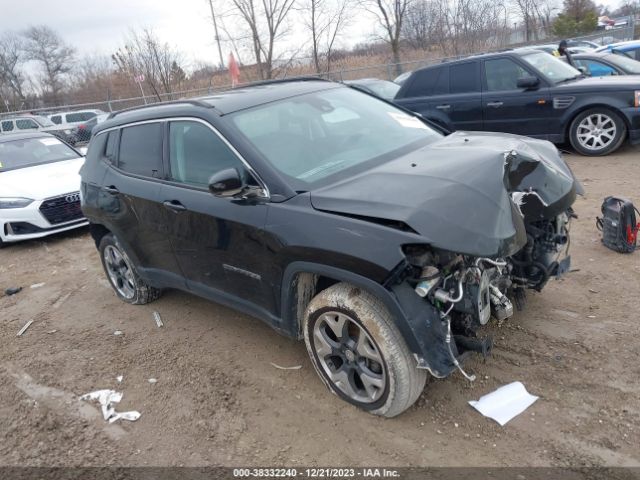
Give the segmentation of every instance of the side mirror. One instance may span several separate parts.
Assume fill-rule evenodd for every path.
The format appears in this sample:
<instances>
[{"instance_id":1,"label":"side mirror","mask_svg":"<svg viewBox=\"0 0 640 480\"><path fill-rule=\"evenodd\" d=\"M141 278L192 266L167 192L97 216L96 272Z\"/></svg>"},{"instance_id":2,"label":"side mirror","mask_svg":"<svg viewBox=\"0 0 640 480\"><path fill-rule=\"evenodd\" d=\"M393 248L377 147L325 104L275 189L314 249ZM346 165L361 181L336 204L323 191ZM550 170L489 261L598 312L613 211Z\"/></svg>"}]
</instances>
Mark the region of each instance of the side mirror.
<instances>
[{"instance_id":1,"label":"side mirror","mask_svg":"<svg viewBox=\"0 0 640 480\"><path fill-rule=\"evenodd\" d=\"M245 189L245 185L240 175L239 171L235 168L229 168L216 173L209 178L209 191L214 195L220 197L232 197L239 194Z\"/></svg>"},{"instance_id":2,"label":"side mirror","mask_svg":"<svg viewBox=\"0 0 640 480\"><path fill-rule=\"evenodd\" d=\"M537 77L531 76L525 76L527 77L522 77L517 80L517 88L521 88L526 89L534 88L538 86L540 81Z\"/></svg>"}]
</instances>

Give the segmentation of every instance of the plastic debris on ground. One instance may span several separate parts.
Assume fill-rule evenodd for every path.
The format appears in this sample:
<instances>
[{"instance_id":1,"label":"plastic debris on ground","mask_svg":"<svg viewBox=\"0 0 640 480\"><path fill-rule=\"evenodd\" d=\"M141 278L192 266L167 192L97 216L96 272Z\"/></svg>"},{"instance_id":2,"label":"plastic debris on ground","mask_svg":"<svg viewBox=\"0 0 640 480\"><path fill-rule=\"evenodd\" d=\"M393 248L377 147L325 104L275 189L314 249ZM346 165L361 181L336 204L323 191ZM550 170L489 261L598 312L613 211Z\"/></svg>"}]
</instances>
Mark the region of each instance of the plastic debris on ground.
<instances>
[{"instance_id":1,"label":"plastic debris on ground","mask_svg":"<svg viewBox=\"0 0 640 480\"><path fill-rule=\"evenodd\" d=\"M110 424L120 419L132 421L136 421L141 415L141 413L137 411L116 412L113 405L119 403L123 397L123 393L108 389L104 389L88 393L80 397L80 399L85 401L92 400L96 401L100 404L104 420L107 420Z\"/></svg>"},{"instance_id":2,"label":"plastic debris on ground","mask_svg":"<svg viewBox=\"0 0 640 480\"><path fill-rule=\"evenodd\" d=\"M116 377L116 381L119 383L121 383L123 379L123 377L124 376L120 375Z\"/></svg>"},{"instance_id":3,"label":"plastic debris on ground","mask_svg":"<svg viewBox=\"0 0 640 480\"><path fill-rule=\"evenodd\" d=\"M41 287L45 285L45 283L44 282L40 283L33 284L29 287L32 289L36 289Z\"/></svg>"},{"instance_id":4,"label":"plastic debris on ground","mask_svg":"<svg viewBox=\"0 0 640 480\"><path fill-rule=\"evenodd\" d=\"M123 332L119 330L115 330L117 331L114 331L113 335L118 336L124 335L123 334Z\"/></svg>"},{"instance_id":5,"label":"plastic debris on ground","mask_svg":"<svg viewBox=\"0 0 640 480\"><path fill-rule=\"evenodd\" d=\"M272 362L271 361L271 365L276 368L282 370L298 370L302 368L302 365L298 365L294 366L286 367L278 365Z\"/></svg>"},{"instance_id":6,"label":"plastic debris on ground","mask_svg":"<svg viewBox=\"0 0 640 480\"><path fill-rule=\"evenodd\" d=\"M157 325L158 328L163 327L164 325L161 318L159 313L155 311L153 312L153 316Z\"/></svg>"},{"instance_id":7,"label":"plastic debris on ground","mask_svg":"<svg viewBox=\"0 0 640 480\"><path fill-rule=\"evenodd\" d=\"M11 296L18 293L22 290L22 287L13 287L5 289L5 295L10 296Z\"/></svg>"},{"instance_id":8,"label":"plastic debris on ground","mask_svg":"<svg viewBox=\"0 0 640 480\"><path fill-rule=\"evenodd\" d=\"M17 334L17 336L22 336L24 333L34 321L35 320L29 320L19 331Z\"/></svg>"},{"instance_id":9,"label":"plastic debris on ground","mask_svg":"<svg viewBox=\"0 0 640 480\"><path fill-rule=\"evenodd\" d=\"M469 401L469 404L477 410L483 415L494 420L503 426L509 421L521 413L534 403L539 397L529 394L521 382L514 382L499 388L493 392L483 396L477 401Z\"/></svg>"}]
</instances>

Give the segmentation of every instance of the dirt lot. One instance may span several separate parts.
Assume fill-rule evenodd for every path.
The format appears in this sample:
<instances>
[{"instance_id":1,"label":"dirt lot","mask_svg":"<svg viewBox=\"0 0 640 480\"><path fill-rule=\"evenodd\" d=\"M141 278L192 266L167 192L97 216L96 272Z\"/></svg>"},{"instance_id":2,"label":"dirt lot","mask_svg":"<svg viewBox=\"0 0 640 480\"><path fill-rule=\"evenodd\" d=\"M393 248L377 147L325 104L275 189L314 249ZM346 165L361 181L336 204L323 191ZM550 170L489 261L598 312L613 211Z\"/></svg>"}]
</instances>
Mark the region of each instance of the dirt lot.
<instances>
[{"instance_id":1,"label":"dirt lot","mask_svg":"<svg viewBox=\"0 0 640 480\"><path fill-rule=\"evenodd\" d=\"M318 465L450 466L455 465L512 466L640 466L640 342L638 338L638 299L640 295L640 252L625 256L604 249L593 223L603 196L615 193L635 198L639 204L640 151L628 147L616 156L588 159L569 155L568 160L588 192L575 206L580 218L572 226L573 273L561 281L552 281L542 294L530 294L527 308L502 325L489 327L497 342L492 356L485 362L476 358L466 365L479 379L470 384L458 372L446 380L431 380L417 404L401 416L390 420L373 417L344 403L326 391L312 369L303 344L283 338L261 322L186 293L168 291L157 303L135 307L120 302L110 290L91 239L85 230L0 249L0 287L23 286L20 294L0 298L0 464L5 465ZM504 428L483 417L466 403L517 379L541 399ZM116 388L125 394L119 410L139 409L143 416L135 423L106 424L95 409L77 400L78 395L101 388ZM152 311L160 312L165 328L156 328ZM15 335L30 318L35 321L22 337ZM300 370L277 370L270 362L285 366L302 365Z\"/></svg>"}]
</instances>

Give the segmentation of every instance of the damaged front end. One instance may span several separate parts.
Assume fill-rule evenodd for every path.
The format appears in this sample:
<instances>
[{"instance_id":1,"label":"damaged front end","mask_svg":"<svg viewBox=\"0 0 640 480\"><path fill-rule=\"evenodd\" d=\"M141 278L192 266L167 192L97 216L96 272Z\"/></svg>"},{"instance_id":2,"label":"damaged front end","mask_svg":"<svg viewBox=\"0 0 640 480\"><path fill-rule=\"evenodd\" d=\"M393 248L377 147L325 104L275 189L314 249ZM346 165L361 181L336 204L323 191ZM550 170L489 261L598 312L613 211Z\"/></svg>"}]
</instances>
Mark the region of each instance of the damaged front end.
<instances>
[{"instance_id":1,"label":"damaged front end","mask_svg":"<svg viewBox=\"0 0 640 480\"><path fill-rule=\"evenodd\" d=\"M503 191L518 214L512 216L514 234L510 236L508 249L502 248L502 255L482 256L468 253L477 251L473 237L468 238L469 247L467 252L453 252L431 244L415 244L402 246L406 261L389 280L396 295L403 289L404 302L419 303L430 312L432 330L437 331L439 344L423 355L416 354L419 367L427 369L437 376L446 376L457 368L468 380L474 380L474 376L466 373L461 364L464 358L473 352L487 356L492 346L492 338L478 338L478 329L492 318L501 322L514 315L514 303L517 310L524 308L527 288L541 291L551 277L560 277L570 269L569 242L569 228L571 219L576 217L571 207L577 194L582 194L582 188L553 147L540 142L543 149L509 150L503 153ZM415 297L409 299L407 293L410 287ZM487 140L480 134L480 144ZM439 326L434 319L434 312L438 317Z\"/></svg>"}]
</instances>

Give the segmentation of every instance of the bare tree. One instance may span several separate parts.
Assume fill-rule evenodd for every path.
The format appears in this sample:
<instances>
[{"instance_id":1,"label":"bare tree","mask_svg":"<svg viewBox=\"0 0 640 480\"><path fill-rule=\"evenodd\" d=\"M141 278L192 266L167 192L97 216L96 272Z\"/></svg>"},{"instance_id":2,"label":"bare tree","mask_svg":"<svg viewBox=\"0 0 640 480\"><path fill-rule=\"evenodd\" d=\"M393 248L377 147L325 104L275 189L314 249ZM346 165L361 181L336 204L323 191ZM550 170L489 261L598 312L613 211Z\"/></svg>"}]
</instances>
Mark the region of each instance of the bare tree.
<instances>
[{"instance_id":1,"label":"bare tree","mask_svg":"<svg viewBox=\"0 0 640 480\"><path fill-rule=\"evenodd\" d=\"M45 25L29 27L23 34L25 39L24 50L28 59L37 62L42 69L41 86L44 94L49 94L53 102L59 102L61 93L64 87L65 76L71 71L75 55L75 50L66 44L60 36L52 29Z\"/></svg>"},{"instance_id":2,"label":"bare tree","mask_svg":"<svg viewBox=\"0 0 640 480\"><path fill-rule=\"evenodd\" d=\"M160 41L151 30L145 29L141 32L132 31L125 45L112 55L112 59L120 71L132 78L143 75L145 84L149 87L158 100L162 100L162 95L167 93L170 98L174 90L184 79L184 72L181 66L182 62L182 54L167 44Z\"/></svg>"},{"instance_id":3,"label":"bare tree","mask_svg":"<svg viewBox=\"0 0 640 480\"><path fill-rule=\"evenodd\" d=\"M311 43L312 57L316 73L326 72L330 71L333 48L337 39L343 32L344 27L348 24L347 10L350 4L350 0L304 0L301 9L304 13L304 22L311 35Z\"/></svg>"},{"instance_id":4,"label":"bare tree","mask_svg":"<svg viewBox=\"0 0 640 480\"><path fill-rule=\"evenodd\" d=\"M275 44L286 32L286 20L293 7L295 0L231 0L238 15L249 31L253 53L255 57L258 74L261 79L271 79L274 73L274 61L278 60L275 50Z\"/></svg>"},{"instance_id":5,"label":"bare tree","mask_svg":"<svg viewBox=\"0 0 640 480\"><path fill-rule=\"evenodd\" d=\"M480 51L499 46L503 31L505 27L503 20L504 6L501 2L493 0L436 0L438 4L439 26L437 33L443 52L448 55L461 55Z\"/></svg>"},{"instance_id":6,"label":"bare tree","mask_svg":"<svg viewBox=\"0 0 640 480\"><path fill-rule=\"evenodd\" d=\"M402 69L400 63L400 54L401 40L403 29L403 23L405 19L407 10L412 0L360 0L361 5L368 11L376 16L378 22L385 32L385 40L389 45L392 51L393 63L395 64L396 74L402 74Z\"/></svg>"},{"instance_id":7,"label":"bare tree","mask_svg":"<svg viewBox=\"0 0 640 480\"><path fill-rule=\"evenodd\" d=\"M0 86L3 92L3 102L7 108L10 100L19 107L25 97L24 91L25 75L23 69L25 58L21 39L16 34L6 33L0 39Z\"/></svg>"},{"instance_id":8,"label":"bare tree","mask_svg":"<svg viewBox=\"0 0 640 480\"><path fill-rule=\"evenodd\" d=\"M411 47L425 50L437 42L437 35L439 32L440 20L439 10L437 2L433 0L417 0L408 6L405 20L403 23L403 36Z\"/></svg>"}]
</instances>

